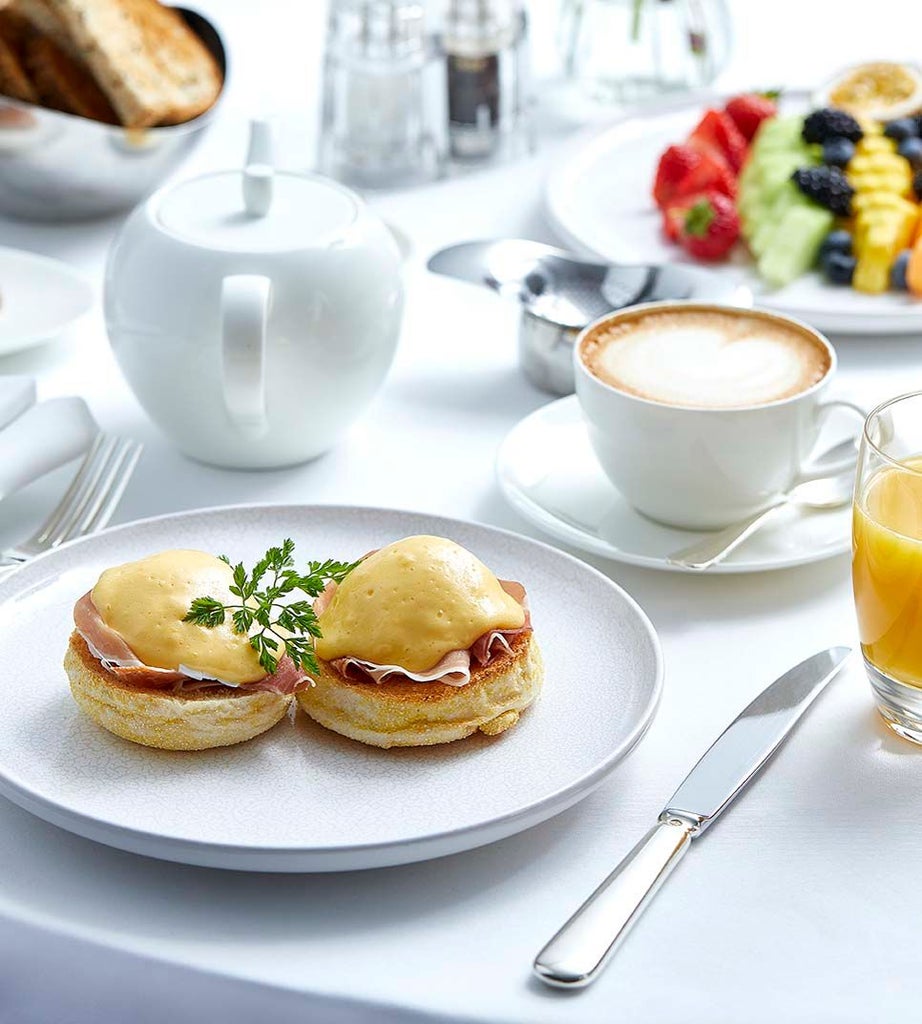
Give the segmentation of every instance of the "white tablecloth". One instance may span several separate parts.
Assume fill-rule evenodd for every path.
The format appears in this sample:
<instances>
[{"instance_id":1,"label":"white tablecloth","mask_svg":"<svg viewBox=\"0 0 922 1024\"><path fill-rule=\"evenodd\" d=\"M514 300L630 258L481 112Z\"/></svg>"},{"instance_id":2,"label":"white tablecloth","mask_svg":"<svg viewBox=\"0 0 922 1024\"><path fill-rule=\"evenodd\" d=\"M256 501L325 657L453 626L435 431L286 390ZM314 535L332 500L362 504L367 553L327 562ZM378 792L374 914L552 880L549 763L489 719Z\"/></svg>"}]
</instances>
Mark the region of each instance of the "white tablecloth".
<instances>
[{"instance_id":1,"label":"white tablecloth","mask_svg":"<svg viewBox=\"0 0 922 1024\"><path fill-rule=\"evenodd\" d=\"M0 800L0 1020L5 1024L239 1021L339 1021L662 1022L889 1021L916 1015L922 838L916 822L922 754L883 729L857 665L834 684L769 770L690 854L597 985L580 993L554 993L530 979L530 961L539 946L646 829L689 766L732 716L772 678L819 647L856 640L845 556L810 567L749 577L697 578L660 574L594 561L641 601L661 634L668 668L664 698L649 735L606 784L566 814L502 843L444 860L374 872L319 876L242 875L156 862L82 841ZM3 360L0 372L37 374L42 397L77 392L86 397L103 427L142 438L147 452L119 510L118 520L225 502L272 501L379 504L467 517L535 533L503 503L491 474L496 445L515 421L547 400L518 374L513 346L517 312L488 293L428 276L421 265L430 250L461 238L513 235L553 240L540 214L540 191L547 160L566 151L567 140L556 140L532 160L375 202L413 242L406 323L395 369L372 409L334 452L302 468L260 474L224 472L191 463L172 450L140 412L108 352L99 312L55 344ZM211 1L236 57L236 75L223 117L183 172L237 163L245 143L244 116L261 103L285 108L283 159L296 164L310 151L311 80L319 47L320 11L283 2ZM880 53L910 55L919 34L895 20L910 5L880 2L871 14L832 30L843 5L735 4L739 43L729 81L763 85L814 79L834 65ZM867 405L922 384L919 338L841 339L839 394ZM65 227L0 223L1 242L63 256L100 281L105 249L118 221ZM15 539L42 516L63 484L59 474L0 505L0 544Z\"/></svg>"}]
</instances>

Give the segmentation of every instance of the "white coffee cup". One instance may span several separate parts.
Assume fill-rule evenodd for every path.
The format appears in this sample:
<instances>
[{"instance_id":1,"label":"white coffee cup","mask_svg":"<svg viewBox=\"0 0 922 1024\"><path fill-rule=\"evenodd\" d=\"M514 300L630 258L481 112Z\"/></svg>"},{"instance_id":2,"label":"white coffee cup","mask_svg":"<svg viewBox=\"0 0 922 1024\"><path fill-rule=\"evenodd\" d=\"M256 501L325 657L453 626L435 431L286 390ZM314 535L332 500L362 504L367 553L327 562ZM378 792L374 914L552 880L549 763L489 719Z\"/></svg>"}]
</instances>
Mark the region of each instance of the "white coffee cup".
<instances>
[{"instance_id":1,"label":"white coffee cup","mask_svg":"<svg viewBox=\"0 0 922 1024\"><path fill-rule=\"evenodd\" d=\"M841 407L856 417L856 436L866 414L855 405L827 398L837 365L835 350L825 337L804 323L766 311L685 302L662 302L631 307L599 319L579 334L574 350L576 391L588 428L591 443L605 473L625 499L641 513L662 523L692 529L717 529L748 517L768 505L808 471L809 459L831 410ZM795 393L777 400L731 407L678 404L643 397L602 380L585 364L586 346L601 332L654 312L684 314L692 312L765 319L778 327L796 330L826 351L829 365L819 381ZM850 455L837 462L822 461L824 475L846 470L855 460Z\"/></svg>"}]
</instances>

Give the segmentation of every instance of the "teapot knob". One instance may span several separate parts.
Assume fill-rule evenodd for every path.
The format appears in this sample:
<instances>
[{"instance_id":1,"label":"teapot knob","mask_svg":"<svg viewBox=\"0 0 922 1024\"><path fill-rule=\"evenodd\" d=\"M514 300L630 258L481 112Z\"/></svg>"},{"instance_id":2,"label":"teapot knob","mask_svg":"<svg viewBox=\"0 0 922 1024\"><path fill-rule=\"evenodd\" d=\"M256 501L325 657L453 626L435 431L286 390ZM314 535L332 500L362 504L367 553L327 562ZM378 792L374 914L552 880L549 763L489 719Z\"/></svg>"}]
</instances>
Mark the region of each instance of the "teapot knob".
<instances>
[{"instance_id":1,"label":"teapot knob","mask_svg":"<svg viewBox=\"0 0 922 1024\"><path fill-rule=\"evenodd\" d=\"M247 214L254 217L262 217L268 213L272 202L274 177L271 126L266 118L253 118L250 123L250 135L246 166L243 173L243 194L244 206Z\"/></svg>"}]
</instances>

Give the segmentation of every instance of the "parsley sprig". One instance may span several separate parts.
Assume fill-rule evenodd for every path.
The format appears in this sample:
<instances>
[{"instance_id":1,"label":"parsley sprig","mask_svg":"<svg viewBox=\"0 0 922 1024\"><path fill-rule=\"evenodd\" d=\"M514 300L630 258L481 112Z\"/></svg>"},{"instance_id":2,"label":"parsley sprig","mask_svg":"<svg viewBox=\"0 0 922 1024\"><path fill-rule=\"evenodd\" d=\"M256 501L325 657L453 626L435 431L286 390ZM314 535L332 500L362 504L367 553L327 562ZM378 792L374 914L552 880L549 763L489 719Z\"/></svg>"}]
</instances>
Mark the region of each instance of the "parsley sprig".
<instances>
[{"instance_id":1,"label":"parsley sprig","mask_svg":"<svg viewBox=\"0 0 922 1024\"><path fill-rule=\"evenodd\" d=\"M235 633L248 635L250 645L258 655L260 664L267 674L275 673L281 656L287 653L297 667L316 675L319 671L313 641L322 635L312 603L330 581L340 583L357 564L332 560L308 562L306 572L302 573L295 568L293 542L289 537L278 547L271 547L248 574L242 562L232 566L233 581L228 590L240 599L239 603L226 604L210 596L196 597L183 621L211 628L222 625L230 614ZM284 600L297 592L307 595L306 599ZM221 559L231 565L230 560L222 554Z\"/></svg>"}]
</instances>

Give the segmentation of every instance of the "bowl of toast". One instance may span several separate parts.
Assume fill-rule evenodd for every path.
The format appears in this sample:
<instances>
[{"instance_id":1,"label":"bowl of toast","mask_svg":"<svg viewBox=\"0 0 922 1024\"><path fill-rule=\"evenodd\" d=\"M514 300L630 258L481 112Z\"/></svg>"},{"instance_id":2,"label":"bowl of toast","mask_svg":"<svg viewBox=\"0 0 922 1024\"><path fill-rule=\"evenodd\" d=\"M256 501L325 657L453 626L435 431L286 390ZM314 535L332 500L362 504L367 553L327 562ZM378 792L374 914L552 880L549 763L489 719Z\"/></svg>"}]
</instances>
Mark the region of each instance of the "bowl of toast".
<instances>
[{"instance_id":1,"label":"bowl of toast","mask_svg":"<svg viewBox=\"0 0 922 1024\"><path fill-rule=\"evenodd\" d=\"M0 214L44 221L71 220L106 215L133 206L161 183L194 146L211 120L222 95L227 70L225 49L217 30L205 17L191 10L163 5L156 0L0 0Z\"/></svg>"}]
</instances>

